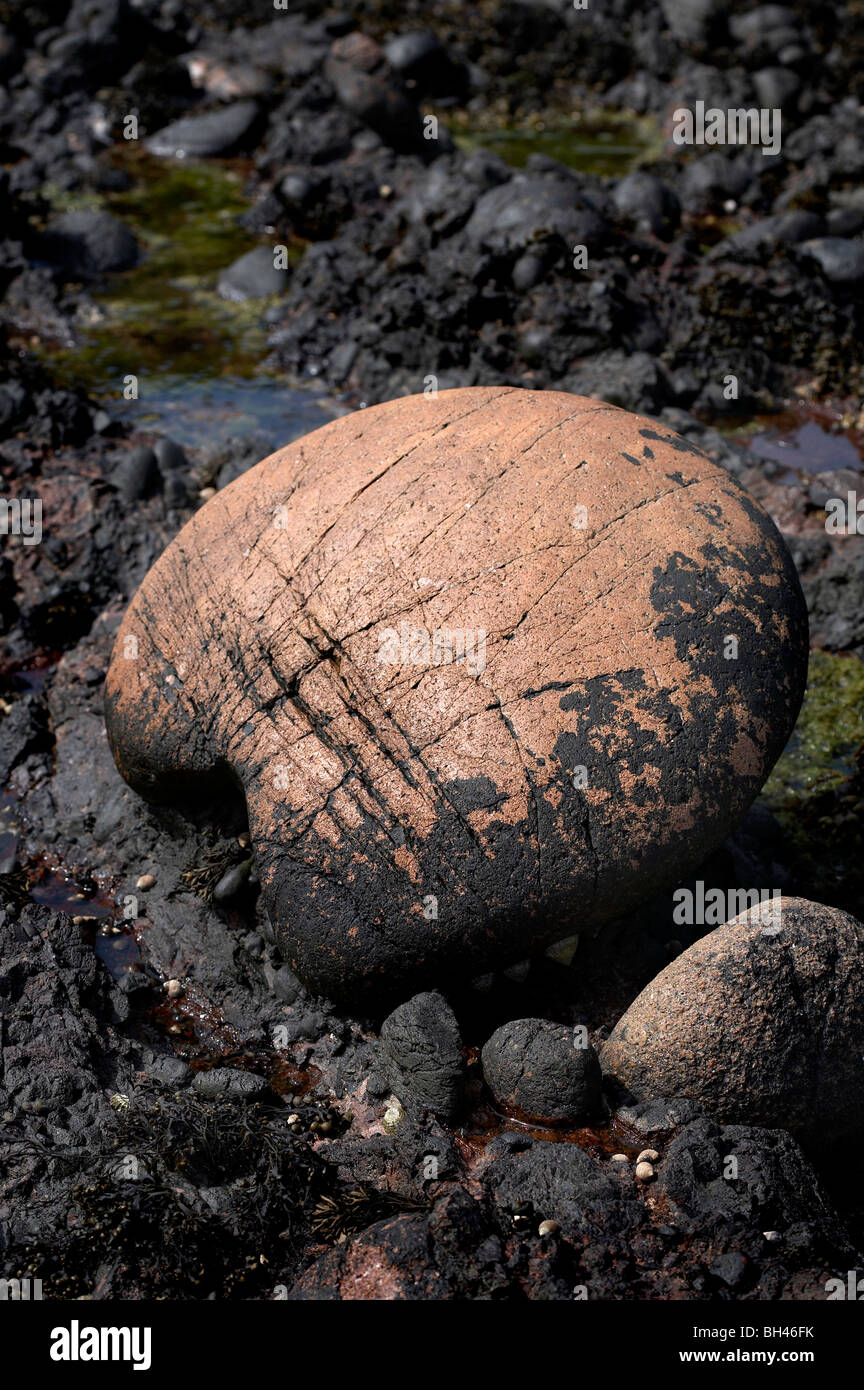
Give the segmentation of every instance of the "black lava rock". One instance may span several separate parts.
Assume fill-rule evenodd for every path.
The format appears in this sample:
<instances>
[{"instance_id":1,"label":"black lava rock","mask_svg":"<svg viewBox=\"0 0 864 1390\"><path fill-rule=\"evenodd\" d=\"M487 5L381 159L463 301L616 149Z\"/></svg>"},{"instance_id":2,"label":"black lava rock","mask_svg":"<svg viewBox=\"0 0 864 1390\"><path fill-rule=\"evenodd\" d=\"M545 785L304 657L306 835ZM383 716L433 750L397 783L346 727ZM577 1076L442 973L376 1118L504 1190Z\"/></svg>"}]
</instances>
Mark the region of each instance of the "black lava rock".
<instances>
[{"instance_id":1,"label":"black lava rock","mask_svg":"<svg viewBox=\"0 0 864 1390\"><path fill-rule=\"evenodd\" d=\"M277 267L274 262L274 251L271 247L262 246L249 251L232 263L219 277L218 292L223 298L234 301L240 301L252 298L261 298L282 292L288 283L289 273L287 269Z\"/></svg>"},{"instance_id":2,"label":"black lava rock","mask_svg":"<svg viewBox=\"0 0 864 1390\"><path fill-rule=\"evenodd\" d=\"M452 61L445 47L437 36L427 31L413 31L395 36L385 45L384 54L391 68L408 84L419 93L443 97L463 97L468 86L466 70Z\"/></svg>"},{"instance_id":3,"label":"black lava rock","mask_svg":"<svg viewBox=\"0 0 864 1390\"><path fill-rule=\"evenodd\" d=\"M776 1229L782 1233L789 1227L803 1223L812 1233L841 1246L848 1240L812 1166L794 1139L786 1131L740 1126L720 1126L704 1117L691 1122L673 1139L658 1169L658 1185L673 1205L674 1219L684 1230L695 1230L709 1223L722 1223L729 1231Z\"/></svg>"},{"instance_id":4,"label":"black lava rock","mask_svg":"<svg viewBox=\"0 0 864 1390\"><path fill-rule=\"evenodd\" d=\"M718 17L721 11L719 0L661 0L662 12L674 37L684 44L702 47L712 38L717 36L720 28Z\"/></svg>"},{"instance_id":5,"label":"black lava rock","mask_svg":"<svg viewBox=\"0 0 864 1390\"><path fill-rule=\"evenodd\" d=\"M659 1137L669 1133L681 1125L688 1124L699 1115L700 1110L697 1102L684 1098L659 1098L654 1100L621 1107L616 1113L616 1118L646 1136Z\"/></svg>"},{"instance_id":6,"label":"black lava rock","mask_svg":"<svg viewBox=\"0 0 864 1390\"><path fill-rule=\"evenodd\" d=\"M565 382L567 389L578 395L593 396L628 410L655 414L669 403L673 393L672 385L662 363L646 352L624 352L617 349L598 353L587 359L579 369L569 375Z\"/></svg>"},{"instance_id":7,"label":"black lava rock","mask_svg":"<svg viewBox=\"0 0 864 1390\"><path fill-rule=\"evenodd\" d=\"M738 200L746 189L753 176L743 160L736 160L715 150L711 150L707 153L698 155L685 167L681 188L682 201L689 211L704 212L720 209L727 199Z\"/></svg>"},{"instance_id":8,"label":"black lava rock","mask_svg":"<svg viewBox=\"0 0 864 1390\"><path fill-rule=\"evenodd\" d=\"M257 103L252 100L244 100L229 105L218 111L183 118L166 126L151 137L146 143L149 153L163 157L203 157L231 154L245 147L257 122L259 111Z\"/></svg>"},{"instance_id":9,"label":"black lava rock","mask_svg":"<svg viewBox=\"0 0 864 1390\"><path fill-rule=\"evenodd\" d=\"M356 31L334 42L326 64L326 73L336 92L339 101L348 112L368 126L388 145L399 151L432 154L438 152L429 148L437 143L433 140L425 141L419 112L386 60L382 49L370 38Z\"/></svg>"},{"instance_id":10,"label":"black lava rock","mask_svg":"<svg viewBox=\"0 0 864 1390\"><path fill-rule=\"evenodd\" d=\"M283 966L276 971L273 983L274 992L281 1003L292 1004L305 993L304 987L289 966Z\"/></svg>"},{"instance_id":11,"label":"black lava rock","mask_svg":"<svg viewBox=\"0 0 864 1390\"><path fill-rule=\"evenodd\" d=\"M525 173L516 175L509 182L490 189L479 197L465 231L468 241L476 246L485 246L497 251L521 250L545 237L556 236L569 246L584 243L590 250L602 242L607 232L606 224L597 212L584 204L575 181L546 175Z\"/></svg>"},{"instance_id":12,"label":"black lava rock","mask_svg":"<svg viewBox=\"0 0 864 1390\"><path fill-rule=\"evenodd\" d=\"M504 1217L530 1211L538 1224L545 1219L558 1221L564 1236L574 1238L584 1233L602 1235L611 1244L615 1237L633 1231L642 1221L642 1210L635 1197L620 1185L618 1179L605 1172L591 1155L574 1144L534 1143L518 1152L511 1152L495 1158L483 1174L483 1182Z\"/></svg>"},{"instance_id":13,"label":"black lava rock","mask_svg":"<svg viewBox=\"0 0 864 1390\"><path fill-rule=\"evenodd\" d=\"M818 237L824 225L820 216L804 211L795 210L765 218L724 239L709 253L708 260L716 260L730 258L744 265L767 258L783 245L793 246L810 238Z\"/></svg>"},{"instance_id":14,"label":"black lava rock","mask_svg":"<svg viewBox=\"0 0 864 1390\"><path fill-rule=\"evenodd\" d=\"M613 197L614 205L619 216L640 231L649 231L657 237L670 238L680 220L680 204L674 192L657 177L642 171L635 171L624 178L617 184Z\"/></svg>"},{"instance_id":15,"label":"black lava rock","mask_svg":"<svg viewBox=\"0 0 864 1390\"><path fill-rule=\"evenodd\" d=\"M229 902L241 893L248 883L251 864L249 860L228 868L213 890L213 901L220 903Z\"/></svg>"},{"instance_id":16,"label":"black lava rock","mask_svg":"<svg viewBox=\"0 0 864 1390\"><path fill-rule=\"evenodd\" d=\"M507 1023L496 1031L482 1049L482 1063L485 1080L496 1100L523 1119L544 1122L585 1121L601 1110L601 1073L598 1059L591 1044L579 1045L580 1037L567 1027L544 1020L528 1018Z\"/></svg>"},{"instance_id":17,"label":"black lava rock","mask_svg":"<svg viewBox=\"0 0 864 1390\"><path fill-rule=\"evenodd\" d=\"M406 1108L417 1107L430 1110L444 1118L455 1118L462 1103L465 1078L465 1066L458 1024L446 1000L437 991L417 995L396 1009L385 1019L381 1029L382 1044L389 1066L390 1085Z\"/></svg>"},{"instance_id":18,"label":"black lava rock","mask_svg":"<svg viewBox=\"0 0 864 1390\"><path fill-rule=\"evenodd\" d=\"M243 1100L257 1100L265 1096L269 1090L268 1084L265 1078L250 1072L228 1067L221 1067L197 1073L193 1086L194 1091L200 1095L210 1098L227 1098Z\"/></svg>"},{"instance_id":19,"label":"black lava rock","mask_svg":"<svg viewBox=\"0 0 864 1390\"><path fill-rule=\"evenodd\" d=\"M841 237L818 237L803 243L800 250L817 263L824 278L833 284L845 286L857 285L864 281L864 241L856 241Z\"/></svg>"},{"instance_id":20,"label":"black lava rock","mask_svg":"<svg viewBox=\"0 0 864 1390\"><path fill-rule=\"evenodd\" d=\"M710 1267L710 1272L715 1279L731 1288L737 1288L745 1281L748 1270L748 1260L741 1252L731 1251L718 1257Z\"/></svg>"},{"instance_id":21,"label":"black lava rock","mask_svg":"<svg viewBox=\"0 0 864 1390\"><path fill-rule=\"evenodd\" d=\"M120 462L111 477L111 482L125 502L132 502L152 495L160 485L161 477L154 452L147 446L139 446L132 449Z\"/></svg>"},{"instance_id":22,"label":"black lava rock","mask_svg":"<svg viewBox=\"0 0 864 1390\"><path fill-rule=\"evenodd\" d=\"M43 709L38 701L31 696L25 695L11 703L6 712L0 715L0 784L5 786L14 767L31 753L49 744Z\"/></svg>"},{"instance_id":23,"label":"black lava rock","mask_svg":"<svg viewBox=\"0 0 864 1390\"><path fill-rule=\"evenodd\" d=\"M118 219L105 211L83 209L63 214L50 223L40 243L39 249L42 257L60 266L71 275L92 276L131 268L138 260L138 246L134 236Z\"/></svg>"},{"instance_id":24,"label":"black lava rock","mask_svg":"<svg viewBox=\"0 0 864 1390\"><path fill-rule=\"evenodd\" d=\"M22 382L11 381L0 384L0 438L5 438L12 430L18 422L26 416L30 403L30 398Z\"/></svg>"},{"instance_id":25,"label":"black lava rock","mask_svg":"<svg viewBox=\"0 0 864 1390\"><path fill-rule=\"evenodd\" d=\"M184 448L169 437L161 437L153 446L155 454L160 470L163 474L188 467L188 461Z\"/></svg>"},{"instance_id":26,"label":"black lava rock","mask_svg":"<svg viewBox=\"0 0 864 1390\"><path fill-rule=\"evenodd\" d=\"M164 1056L156 1059L149 1068L149 1075L160 1084L169 1089L178 1089L186 1086L191 1082L193 1075L192 1071L188 1064L178 1057Z\"/></svg>"}]
</instances>

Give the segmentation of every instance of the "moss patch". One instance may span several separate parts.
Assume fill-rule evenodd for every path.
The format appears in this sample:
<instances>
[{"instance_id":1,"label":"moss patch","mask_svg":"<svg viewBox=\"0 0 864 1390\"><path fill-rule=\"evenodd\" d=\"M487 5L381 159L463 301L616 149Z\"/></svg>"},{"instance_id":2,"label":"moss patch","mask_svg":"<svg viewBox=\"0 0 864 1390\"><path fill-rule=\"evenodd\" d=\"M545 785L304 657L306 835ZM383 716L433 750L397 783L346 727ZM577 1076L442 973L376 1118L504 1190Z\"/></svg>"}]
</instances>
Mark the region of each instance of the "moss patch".
<instances>
[{"instance_id":1,"label":"moss patch","mask_svg":"<svg viewBox=\"0 0 864 1390\"><path fill-rule=\"evenodd\" d=\"M82 326L79 346L63 351L51 350L52 367L101 398L119 397L126 373L146 378L151 387L183 383L188 386L222 377L259 377L266 348L261 299L231 304L215 293L218 276L232 261L259 243L239 222L248 208L241 172L226 161L188 162L159 161L137 151L125 161L135 182L130 190L85 201L87 206L103 206L123 220L137 236L143 252L139 266L111 278L104 291L94 296L96 308L92 321ZM57 209L73 206L71 200L58 197L52 200ZM299 243L292 249L298 258L303 250Z\"/></svg>"},{"instance_id":2,"label":"moss patch","mask_svg":"<svg viewBox=\"0 0 864 1390\"><path fill-rule=\"evenodd\" d=\"M521 122L504 123L494 110L480 124L475 113L442 113L442 118L459 146L467 152L482 149L497 154L512 167L523 168L532 153L542 154L581 172L601 176L621 176L641 163L657 157L662 149L662 135L656 124L648 119L609 112L599 116L533 116Z\"/></svg>"},{"instance_id":3,"label":"moss patch","mask_svg":"<svg viewBox=\"0 0 864 1390\"><path fill-rule=\"evenodd\" d=\"M793 735L765 785L760 798L780 822L796 855L794 866L797 890L804 896L842 906L860 916L864 902L864 839L860 816L864 785L864 664L854 655L834 655L817 650L811 652L806 695Z\"/></svg>"},{"instance_id":4,"label":"moss patch","mask_svg":"<svg viewBox=\"0 0 864 1390\"><path fill-rule=\"evenodd\" d=\"M860 770L864 746L864 664L855 656L834 655L815 649L810 656L807 689L799 718L790 741L763 789L762 798L778 816L785 811L797 811L806 802L832 791L840 791L845 783Z\"/></svg>"}]
</instances>

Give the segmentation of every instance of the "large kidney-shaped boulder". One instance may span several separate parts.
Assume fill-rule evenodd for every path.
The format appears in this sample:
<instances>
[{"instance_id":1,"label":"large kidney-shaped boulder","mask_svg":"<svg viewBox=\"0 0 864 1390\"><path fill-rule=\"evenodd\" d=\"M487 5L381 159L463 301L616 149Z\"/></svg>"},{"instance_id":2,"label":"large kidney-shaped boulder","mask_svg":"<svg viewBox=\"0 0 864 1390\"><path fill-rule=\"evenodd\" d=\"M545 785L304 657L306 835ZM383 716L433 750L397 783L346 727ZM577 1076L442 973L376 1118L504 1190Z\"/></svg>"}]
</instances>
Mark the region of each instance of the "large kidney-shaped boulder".
<instances>
[{"instance_id":1,"label":"large kidney-shaped boulder","mask_svg":"<svg viewBox=\"0 0 864 1390\"><path fill-rule=\"evenodd\" d=\"M667 428L595 400L513 388L475 388L401 399L341 418L274 454L212 498L181 531L147 575L121 626L106 684L107 731L120 772L146 797L166 801L229 772L244 790L265 899L291 965L312 985L342 998L364 988L388 993L524 958L528 951L618 914L699 862L726 834L752 800L788 737L802 697L807 657L806 613L790 557L771 521L728 475Z\"/></svg>"},{"instance_id":2,"label":"large kidney-shaped boulder","mask_svg":"<svg viewBox=\"0 0 864 1390\"><path fill-rule=\"evenodd\" d=\"M615 1027L602 1052L602 1068L641 1100L662 1094L694 1098L720 1119L789 1129L811 1140L826 1140L864 1128L864 926L847 913L797 898L780 898L746 910L684 951L644 989Z\"/></svg>"}]
</instances>

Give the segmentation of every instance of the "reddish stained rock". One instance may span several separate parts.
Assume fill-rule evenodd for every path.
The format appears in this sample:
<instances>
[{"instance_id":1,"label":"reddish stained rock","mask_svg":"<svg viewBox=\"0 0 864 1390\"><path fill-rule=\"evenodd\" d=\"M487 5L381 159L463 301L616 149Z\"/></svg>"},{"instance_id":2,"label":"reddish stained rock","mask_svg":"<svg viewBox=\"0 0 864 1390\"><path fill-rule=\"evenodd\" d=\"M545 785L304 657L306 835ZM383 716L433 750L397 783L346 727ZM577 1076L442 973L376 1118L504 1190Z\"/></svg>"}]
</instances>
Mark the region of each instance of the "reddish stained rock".
<instances>
[{"instance_id":1,"label":"reddish stained rock","mask_svg":"<svg viewBox=\"0 0 864 1390\"><path fill-rule=\"evenodd\" d=\"M325 1252L297 1281L287 1296L292 1301L446 1301L493 1297L506 1291L511 1279L504 1267L505 1255L481 1204L456 1186L440 1196L429 1213L411 1213L383 1219L336 1248Z\"/></svg>"},{"instance_id":2,"label":"reddish stained rock","mask_svg":"<svg viewBox=\"0 0 864 1390\"><path fill-rule=\"evenodd\" d=\"M291 1300L336 1301L423 1301L452 1296L435 1269L428 1267L426 1222L420 1216L400 1216L375 1225L343 1250L329 1251L298 1280L290 1294ZM425 1258L417 1259L418 1250Z\"/></svg>"},{"instance_id":3,"label":"reddish stained rock","mask_svg":"<svg viewBox=\"0 0 864 1390\"><path fill-rule=\"evenodd\" d=\"M345 999L361 989L405 997L406 987L504 965L567 934L616 916L700 862L726 835L756 794L791 731L805 684L807 616L791 560L770 519L728 475L664 426L595 400L515 388L474 388L401 399L338 419L271 456L212 498L182 530L148 574L122 623L107 679L105 719L118 768L142 795L167 802L196 787L206 795L228 774L243 786L265 899L291 967L324 993ZM738 659L727 659L729 636L738 640Z\"/></svg>"},{"instance_id":4,"label":"reddish stained rock","mask_svg":"<svg viewBox=\"0 0 864 1390\"><path fill-rule=\"evenodd\" d=\"M776 904L777 922L753 907L707 935L674 960L643 990L613 1030L600 1056L605 1075L613 1076L639 1099L662 1095L689 1096L722 1120L785 1128L817 1142L864 1128L864 926L845 912L796 898L780 898Z\"/></svg>"}]
</instances>

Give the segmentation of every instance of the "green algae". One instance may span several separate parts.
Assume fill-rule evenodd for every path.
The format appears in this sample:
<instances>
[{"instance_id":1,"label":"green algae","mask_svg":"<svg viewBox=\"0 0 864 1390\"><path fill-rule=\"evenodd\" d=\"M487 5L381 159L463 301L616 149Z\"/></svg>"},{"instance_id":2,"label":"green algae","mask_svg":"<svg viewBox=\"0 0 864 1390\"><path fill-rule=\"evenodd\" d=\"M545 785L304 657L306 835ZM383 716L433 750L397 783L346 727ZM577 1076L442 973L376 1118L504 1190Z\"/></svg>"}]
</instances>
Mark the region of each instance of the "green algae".
<instances>
[{"instance_id":1,"label":"green algae","mask_svg":"<svg viewBox=\"0 0 864 1390\"><path fill-rule=\"evenodd\" d=\"M458 146L467 152L482 149L498 155L513 167L524 168L531 154L541 154L580 172L600 176L622 176L640 164L658 156L663 144L662 135L655 123L644 118L605 112L602 117L557 117L523 123L504 124L485 129L462 123L448 114L447 123Z\"/></svg>"},{"instance_id":2,"label":"green algae","mask_svg":"<svg viewBox=\"0 0 864 1390\"><path fill-rule=\"evenodd\" d=\"M832 903L860 916L864 910L864 839L860 813L864 790L864 664L855 655L837 655L814 649L810 657L807 689L799 717L789 742L762 790L759 802L769 809L781 826L794 855L795 892L814 900Z\"/></svg>"},{"instance_id":3,"label":"green algae","mask_svg":"<svg viewBox=\"0 0 864 1390\"><path fill-rule=\"evenodd\" d=\"M83 199L51 198L55 210L77 206L104 207L124 221L137 236L143 252L138 266L112 276L94 297L93 312L79 327L79 343L67 349L43 349L59 376L78 382L100 399L120 398L127 374L146 379L149 388L194 388L202 382L220 378L259 378L266 349L266 332L261 320L265 302L257 300L236 303L223 300L216 291L218 276L234 259L261 243L240 225L240 217L249 210L241 172L224 161L159 161L138 153L126 161L134 181L130 190ZM300 244L289 246L289 256L300 256Z\"/></svg>"},{"instance_id":4,"label":"green algae","mask_svg":"<svg viewBox=\"0 0 864 1390\"><path fill-rule=\"evenodd\" d=\"M765 785L761 797L776 814L799 809L804 802L838 791L861 769L864 758L864 664L855 656L834 655L820 650L812 650L810 658L807 689L801 711L790 741Z\"/></svg>"}]
</instances>

